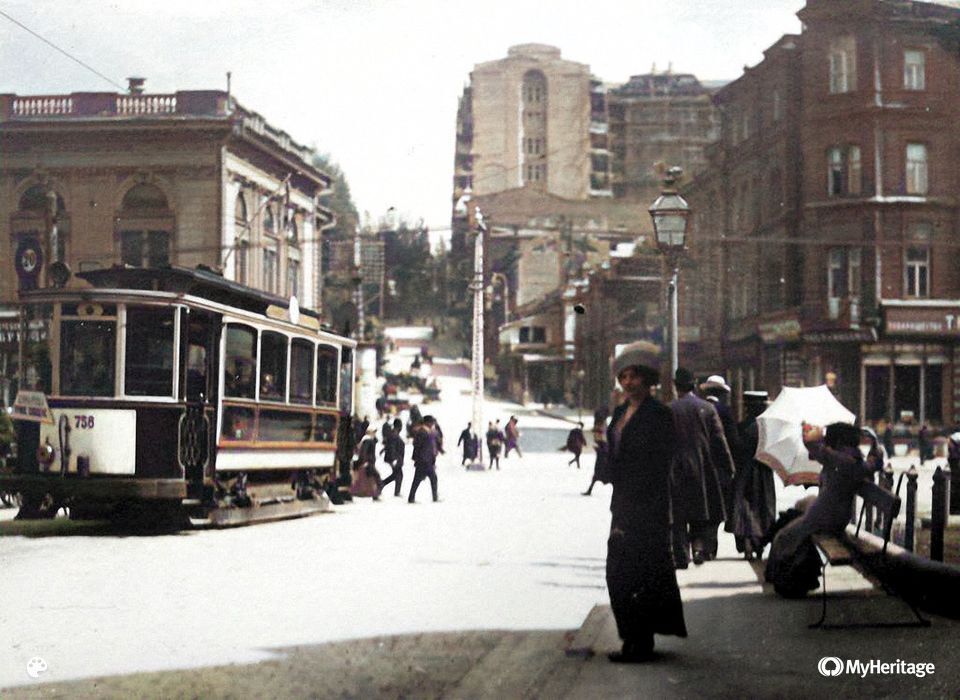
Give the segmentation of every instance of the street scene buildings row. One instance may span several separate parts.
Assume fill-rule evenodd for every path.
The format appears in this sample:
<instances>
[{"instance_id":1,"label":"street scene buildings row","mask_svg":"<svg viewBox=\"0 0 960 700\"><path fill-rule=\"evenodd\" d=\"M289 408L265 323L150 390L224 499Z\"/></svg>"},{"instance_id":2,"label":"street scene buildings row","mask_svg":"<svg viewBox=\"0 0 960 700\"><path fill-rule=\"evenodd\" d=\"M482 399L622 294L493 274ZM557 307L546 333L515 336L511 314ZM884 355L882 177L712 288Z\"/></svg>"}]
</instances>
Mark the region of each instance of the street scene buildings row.
<instances>
[{"instance_id":1,"label":"street scene buildings row","mask_svg":"<svg viewBox=\"0 0 960 700\"><path fill-rule=\"evenodd\" d=\"M960 367L954 357L960 330L960 272L953 259L957 246L957 132L951 120L960 99L960 10L950 3L868 0L840 3L810 0L800 12L803 33L783 36L765 51L763 61L717 91L689 75L650 72L619 86L604 86L584 65L561 60L559 50L537 45L513 46L507 58L477 66L460 102L453 201L467 195L482 208L488 227L487 277L494 300L501 300L499 333L487 337L488 351L497 350L501 388L517 397L604 405L611 389L606 364L618 345L642 337L663 344L665 275L655 250L647 209L659 190L655 163L682 165L693 216L680 273L680 362L701 374L727 374L738 397L745 390L828 383L846 405L870 422L890 420L941 425L960 423ZM454 252L466 223L454 216Z\"/></svg>"}]
</instances>

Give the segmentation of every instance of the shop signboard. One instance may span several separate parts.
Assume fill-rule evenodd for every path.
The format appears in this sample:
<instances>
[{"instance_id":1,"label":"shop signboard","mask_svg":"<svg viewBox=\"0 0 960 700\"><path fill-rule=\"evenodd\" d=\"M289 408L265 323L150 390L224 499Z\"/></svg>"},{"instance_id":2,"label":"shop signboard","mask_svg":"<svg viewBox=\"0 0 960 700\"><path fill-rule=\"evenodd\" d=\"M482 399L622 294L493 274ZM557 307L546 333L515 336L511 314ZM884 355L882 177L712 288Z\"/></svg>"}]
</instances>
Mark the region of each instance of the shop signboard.
<instances>
[{"instance_id":1,"label":"shop signboard","mask_svg":"<svg viewBox=\"0 0 960 700\"><path fill-rule=\"evenodd\" d=\"M925 336L955 338L960 338L960 306L888 306L884 305L885 332L886 336Z\"/></svg>"}]
</instances>

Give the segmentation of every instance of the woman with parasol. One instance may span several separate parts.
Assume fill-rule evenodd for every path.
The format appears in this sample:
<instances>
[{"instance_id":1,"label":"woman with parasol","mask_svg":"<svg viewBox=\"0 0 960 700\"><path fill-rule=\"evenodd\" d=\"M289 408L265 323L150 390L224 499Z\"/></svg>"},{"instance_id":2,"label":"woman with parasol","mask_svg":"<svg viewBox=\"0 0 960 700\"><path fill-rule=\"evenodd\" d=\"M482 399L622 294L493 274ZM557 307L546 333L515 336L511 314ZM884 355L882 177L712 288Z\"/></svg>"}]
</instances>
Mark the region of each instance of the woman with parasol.
<instances>
[{"instance_id":1,"label":"woman with parasol","mask_svg":"<svg viewBox=\"0 0 960 700\"><path fill-rule=\"evenodd\" d=\"M843 532L849 519L856 490L860 484L883 466L883 454L874 433L864 433L856 426L845 423L832 423L826 430L804 423L802 427L803 442L811 459L823 465L819 477L819 493L801 516L779 531L773 541L765 572L765 578L781 596L794 598L802 597L819 586L820 561L810 538L815 534L839 535ZM870 449L866 460L860 450L859 445L864 434L870 439Z\"/></svg>"}]
</instances>

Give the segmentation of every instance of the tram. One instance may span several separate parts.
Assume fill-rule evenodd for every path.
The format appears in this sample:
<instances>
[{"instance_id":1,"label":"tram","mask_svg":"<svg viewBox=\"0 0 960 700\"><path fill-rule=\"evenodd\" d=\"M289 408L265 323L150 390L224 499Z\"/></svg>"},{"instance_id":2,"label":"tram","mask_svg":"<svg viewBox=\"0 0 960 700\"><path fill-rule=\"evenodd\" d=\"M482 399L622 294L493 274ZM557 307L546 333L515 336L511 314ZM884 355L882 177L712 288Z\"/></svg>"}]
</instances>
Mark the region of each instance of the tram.
<instances>
[{"instance_id":1,"label":"tram","mask_svg":"<svg viewBox=\"0 0 960 700\"><path fill-rule=\"evenodd\" d=\"M21 383L13 411L19 455L12 470L0 475L0 491L20 493L20 519L51 517L64 506L73 518L121 517L146 511L169 523L230 525L304 515L328 509L331 497L336 498L338 476L349 473L355 342L322 327L315 312L299 309L296 303L227 280L208 269L118 267L78 273L88 286L38 289L21 293Z\"/></svg>"}]
</instances>

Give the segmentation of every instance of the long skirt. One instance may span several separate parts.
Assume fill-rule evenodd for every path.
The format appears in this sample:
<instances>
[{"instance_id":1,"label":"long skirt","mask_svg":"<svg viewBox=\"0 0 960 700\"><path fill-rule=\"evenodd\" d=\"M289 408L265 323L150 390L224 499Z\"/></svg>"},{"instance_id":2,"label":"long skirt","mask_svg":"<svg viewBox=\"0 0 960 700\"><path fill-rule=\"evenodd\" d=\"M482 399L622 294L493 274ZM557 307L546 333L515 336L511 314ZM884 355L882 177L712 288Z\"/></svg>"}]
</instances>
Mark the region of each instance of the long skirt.
<instances>
[{"instance_id":1,"label":"long skirt","mask_svg":"<svg viewBox=\"0 0 960 700\"><path fill-rule=\"evenodd\" d=\"M625 641L640 640L653 633L687 637L681 599L670 550L669 533L665 527L662 536L649 537L647 533L626 534L612 532L608 541L606 576L611 603L620 638Z\"/></svg>"}]
</instances>

